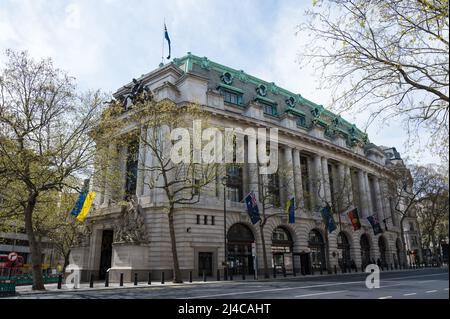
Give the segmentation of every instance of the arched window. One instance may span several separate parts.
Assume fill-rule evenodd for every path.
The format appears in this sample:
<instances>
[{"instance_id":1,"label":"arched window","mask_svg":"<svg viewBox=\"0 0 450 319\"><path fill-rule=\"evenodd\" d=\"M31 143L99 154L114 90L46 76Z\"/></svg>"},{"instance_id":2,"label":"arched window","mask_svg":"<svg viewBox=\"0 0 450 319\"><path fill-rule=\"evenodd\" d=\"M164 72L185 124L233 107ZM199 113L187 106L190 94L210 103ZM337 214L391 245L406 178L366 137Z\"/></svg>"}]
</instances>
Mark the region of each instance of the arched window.
<instances>
[{"instance_id":1,"label":"arched window","mask_svg":"<svg viewBox=\"0 0 450 319\"><path fill-rule=\"evenodd\" d=\"M292 255L293 241L291 236L288 230L282 227L276 227L272 233L272 245L273 267L278 271L282 271L284 267L287 271L292 271Z\"/></svg>"},{"instance_id":2,"label":"arched window","mask_svg":"<svg viewBox=\"0 0 450 319\"><path fill-rule=\"evenodd\" d=\"M311 253L311 259L312 267L317 270L324 269L326 269L325 252L324 242L323 237L319 231L315 229L314 229L309 233L308 240L308 245L310 249Z\"/></svg>"},{"instance_id":3,"label":"arched window","mask_svg":"<svg viewBox=\"0 0 450 319\"><path fill-rule=\"evenodd\" d=\"M350 244L348 239L345 233L341 232L340 232L337 237L337 247L340 252L339 253L339 259L338 261L341 268L350 268L351 264L351 259Z\"/></svg>"},{"instance_id":4,"label":"arched window","mask_svg":"<svg viewBox=\"0 0 450 319\"><path fill-rule=\"evenodd\" d=\"M240 273L252 274L254 271L253 264L252 249L252 245L255 241L253 233L249 227L241 223L237 223L230 227L227 233L227 241L228 261L230 266L230 270L235 274L242 274Z\"/></svg>"}]
</instances>

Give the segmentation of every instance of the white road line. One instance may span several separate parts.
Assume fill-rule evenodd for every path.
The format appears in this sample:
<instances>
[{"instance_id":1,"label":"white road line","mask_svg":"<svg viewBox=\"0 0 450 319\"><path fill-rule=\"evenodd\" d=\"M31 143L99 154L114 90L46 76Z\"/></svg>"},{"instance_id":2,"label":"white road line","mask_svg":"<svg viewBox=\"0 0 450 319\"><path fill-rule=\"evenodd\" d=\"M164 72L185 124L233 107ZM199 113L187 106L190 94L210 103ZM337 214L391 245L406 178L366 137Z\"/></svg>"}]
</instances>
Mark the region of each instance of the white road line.
<instances>
[{"instance_id":1,"label":"white road line","mask_svg":"<svg viewBox=\"0 0 450 319\"><path fill-rule=\"evenodd\" d=\"M448 288L444 288L445 291L448 291L450 289Z\"/></svg>"},{"instance_id":2,"label":"white road line","mask_svg":"<svg viewBox=\"0 0 450 319\"><path fill-rule=\"evenodd\" d=\"M426 293L433 293L438 291L436 290L429 290L431 291L426 291Z\"/></svg>"},{"instance_id":3,"label":"white road line","mask_svg":"<svg viewBox=\"0 0 450 319\"><path fill-rule=\"evenodd\" d=\"M377 298L379 299L389 299L393 297L391 296L386 296L382 297Z\"/></svg>"},{"instance_id":4,"label":"white road line","mask_svg":"<svg viewBox=\"0 0 450 319\"><path fill-rule=\"evenodd\" d=\"M431 280L421 281L418 282L419 284L426 283L433 281L437 281L432 279Z\"/></svg>"},{"instance_id":5,"label":"white road line","mask_svg":"<svg viewBox=\"0 0 450 319\"><path fill-rule=\"evenodd\" d=\"M404 296L410 296L418 294L416 293L407 293L409 294L404 294Z\"/></svg>"},{"instance_id":6,"label":"white road line","mask_svg":"<svg viewBox=\"0 0 450 319\"><path fill-rule=\"evenodd\" d=\"M324 292L318 293L307 294L295 296L295 298L306 297L320 295L333 294L345 292L348 290L343 290L341 291Z\"/></svg>"},{"instance_id":7,"label":"white road line","mask_svg":"<svg viewBox=\"0 0 450 319\"><path fill-rule=\"evenodd\" d=\"M225 293L219 294L214 294L199 296L187 297L189 298L183 297L177 299L201 299L205 298L218 297L234 295L241 295L268 292L283 291L287 290L300 289L320 287L325 287L354 284L364 284L364 279L359 281L347 282L341 282L330 284L315 285L307 286L290 287L284 288L277 288L269 289L257 290L238 292ZM385 280L382 279L382 281L388 282L392 280L401 279L418 278L431 276L448 275L447 273L441 273L437 274L433 274L413 276L398 277L394 278L389 278Z\"/></svg>"}]
</instances>

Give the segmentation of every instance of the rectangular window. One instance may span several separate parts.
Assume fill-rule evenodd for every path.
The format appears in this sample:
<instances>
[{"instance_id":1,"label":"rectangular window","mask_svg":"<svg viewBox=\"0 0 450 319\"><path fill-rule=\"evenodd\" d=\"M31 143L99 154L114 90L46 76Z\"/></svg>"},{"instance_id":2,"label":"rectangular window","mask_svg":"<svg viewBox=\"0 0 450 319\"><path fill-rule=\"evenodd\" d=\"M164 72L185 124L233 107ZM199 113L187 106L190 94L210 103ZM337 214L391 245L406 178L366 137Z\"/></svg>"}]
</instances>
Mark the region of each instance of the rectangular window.
<instances>
[{"instance_id":1,"label":"rectangular window","mask_svg":"<svg viewBox=\"0 0 450 319\"><path fill-rule=\"evenodd\" d=\"M207 225L208 223L208 216L206 215L204 215L204 225Z\"/></svg>"},{"instance_id":2,"label":"rectangular window","mask_svg":"<svg viewBox=\"0 0 450 319\"><path fill-rule=\"evenodd\" d=\"M242 94L236 93L229 91L225 91L227 90L223 91L224 98L224 102L232 104L241 105L242 105Z\"/></svg>"},{"instance_id":3,"label":"rectangular window","mask_svg":"<svg viewBox=\"0 0 450 319\"><path fill-rule=\"evenodd\" d=\"M277 113L277 106L273 104L268 104L264 103L264 113L270 115L275 116L279 115Z\"/></svg>"},{"instance_id":4,"label":"rectangular window","mask_svg":"<svg viewBox=\"0 0 450 319\"><path fill-rule=\"evenodd\" d=\"M226 189L227 193L226 195L228 199L234 202L238 202L242 200L243 198L243 185L242 172L242 168L236 165L230 165L226 167L227 173L229 177L227 183L227 187Z\"/></svg>"},{"instance_id":5,"label":"rectangular window","mask_svg":"<svg viewBox=\"0 0 450 319\"><path fill-rule=\"evenodd\" d=\"M211 225L215 225L215 216L211 216Z\"/></svg>"},{"instance_id":6,"label":"rectangular window","mask_svg":"<svg viewBox=\"0 0 450 319\"><path fill-rule=\"evenodd\" d=\"M304 127L306 127L306 119L304 115L299 115L298 117L297 115L297 120L296 122L297 126Z\"/></svg>"},{"instance_id":7,"label":"rectangular window","mask_svg":"<svg viewBox=\"0 0 450 319\"><path fill-rule=\"evenodd\" d=\"M200 180L198 179L194 179L194 181L192 191L193 195L199 195L200 189L199 191Z\"/></svg>"},{"instance_id":8,"label":"rectangular window","mask_svg":"<svg viewBox=\"0 0 450 319\"><path fill-rule=\"evenodd\" d=\"M196 215L196 224L198 224L199 226L200 222L200 215Z\"/></svg>"},{"instance_id":9,"label":"rectangular window","mask_svg":"<svg viewBox=\"0 0 450 319\"><path fill-rule=\"evenodd\" d=\"M280 192L279 177L277 173L273 174L267 175L268 179L268 186L267 193L270 197L268 199L273 206L274 207L280 207Z\"/></svg>"}]
</instances>

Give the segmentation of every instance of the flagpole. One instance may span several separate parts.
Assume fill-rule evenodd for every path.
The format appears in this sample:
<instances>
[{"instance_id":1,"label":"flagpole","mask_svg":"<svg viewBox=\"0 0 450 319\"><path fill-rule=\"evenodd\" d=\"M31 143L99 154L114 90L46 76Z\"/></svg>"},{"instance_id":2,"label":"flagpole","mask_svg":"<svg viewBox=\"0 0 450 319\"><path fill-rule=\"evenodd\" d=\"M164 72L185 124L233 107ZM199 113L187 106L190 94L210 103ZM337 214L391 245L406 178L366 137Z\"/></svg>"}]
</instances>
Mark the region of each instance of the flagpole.
<instances>
[{"instance_id":1,"label":"flagpole","mask_svg":"<svg viewBox=\"0 0 450 319\"><path fill-rule=\"evenodd\" d=\"M164 64L164 49L165 33L165 16L164 19L164 25L163 30L162 45L161 62L161 66L165 65Z\"/></svg>"}]
</instances>

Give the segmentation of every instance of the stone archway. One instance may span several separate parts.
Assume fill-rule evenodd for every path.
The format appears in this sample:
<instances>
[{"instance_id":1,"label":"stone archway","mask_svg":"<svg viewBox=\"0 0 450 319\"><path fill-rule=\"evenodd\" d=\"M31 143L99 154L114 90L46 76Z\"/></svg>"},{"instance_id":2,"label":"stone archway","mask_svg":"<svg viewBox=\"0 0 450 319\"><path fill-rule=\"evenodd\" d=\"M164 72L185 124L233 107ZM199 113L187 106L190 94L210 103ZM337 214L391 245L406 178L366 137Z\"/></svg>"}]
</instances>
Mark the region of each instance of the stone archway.
<instances>
[{"instance_id":1,"label":"stone archway","mask_svg":"<svg viewBox=\"0 0 450 319\"><path fill-rule=\"evenodd\" d=\"M311 262L312 268L315 270L326 270L325 244L324 239L320 231L316 229L312 229L309 233L308 238L308 246L310 250Z\"/></svg>"},{"instance_id":2,"label":"stone archway","mask_svg":"<svg viewBox=\"0 0 450 319\"><path fill-rule=\"evenodd\" d=\"M370 251L371 247L369 237L368 238L367 234L362 234L360 238L361 258L361 262L364 269L368 264L372 263L371 262L371 256Z\"/></svg>"},{"instance_id":3,"label":"stone archway","mask_svg":"<svg viewBox=\"0 0 450 319\"><path fill-rule=\"evenodd\" d=\"M380 257L380 259L382 267L387 267L388 262L387 258L387 243L385 238L383 237L385 236L380 236L378 239L378 245Z\"/></svg>"},{"instance_id":4,"label":"stone archway","mask_svg":"<svg viewBox=\"0 0 450 319\"><path fill-rule=\"evenodd\" d=\"M342 231L338 234L337 239L337 246L339 253L338 259L338 263L341 269L348 269L350 268L352 263L350 242L345 232Z\"/></svg>"},{"instance_id":5,"label":"stone archway","mask_svg":"<svg viewBox=\"0 0 450 319\"><path fill-rule=\"evenodd\" d=\"M242 223L237 223L232 225L229 229L227 233L227 241L228 259L230 266L231 271L235 274L254 274L254 269L252 253L252 245L255 241L254 235L251 229L246 225Z\"/></svg>"},{"instance_id":6,"label":"stone archway","mask_svg":"<svg viewBox=\"0 0 450 319\"><path fill-rule=\"evenodd\" d=\"M287 273L293 271L293 240L291 234L285 227L279 226L273 230L272 235L272 258L273 266L277 272L281 272L285 269Z\"/></svg>"}]
</instances>

